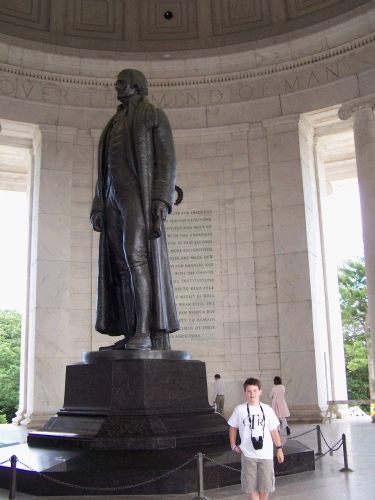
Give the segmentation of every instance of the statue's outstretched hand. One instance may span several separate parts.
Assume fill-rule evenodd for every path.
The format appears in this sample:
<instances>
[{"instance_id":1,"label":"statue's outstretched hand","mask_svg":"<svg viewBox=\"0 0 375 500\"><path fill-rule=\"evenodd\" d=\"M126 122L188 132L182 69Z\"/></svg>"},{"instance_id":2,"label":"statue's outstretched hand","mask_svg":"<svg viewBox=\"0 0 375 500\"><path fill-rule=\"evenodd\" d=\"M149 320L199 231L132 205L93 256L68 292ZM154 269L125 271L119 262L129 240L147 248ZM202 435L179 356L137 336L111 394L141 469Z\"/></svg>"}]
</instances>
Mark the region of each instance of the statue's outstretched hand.
<instances>
[{"instance_id":1,"label":"statue's outstretched hand","mask_svg":"<svg viewBox=\"0 0 375 500\"><path fill-rule=\"evenodd\" d=\"M92 228L94 231L101 232L103 228L103 213L99 211L95 211L91 213L90 218Z\"/></svg>"}]
</instances>

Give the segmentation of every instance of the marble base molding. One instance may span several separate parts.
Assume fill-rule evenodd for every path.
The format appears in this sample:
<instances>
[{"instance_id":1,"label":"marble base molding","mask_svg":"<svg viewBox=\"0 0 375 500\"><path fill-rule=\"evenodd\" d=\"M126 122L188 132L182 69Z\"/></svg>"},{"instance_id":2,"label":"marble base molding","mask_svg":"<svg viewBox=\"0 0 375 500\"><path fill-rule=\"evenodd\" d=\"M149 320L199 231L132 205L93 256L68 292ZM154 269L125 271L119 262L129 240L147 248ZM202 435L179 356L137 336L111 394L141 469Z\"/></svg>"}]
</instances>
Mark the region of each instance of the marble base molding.
<instances>
[{"instance_id":1,"label":"marble base molding","mask_svg":"<svg viewBox=\"0 0 375 500\"><path fill-rule=\"evenodd\" d=\"M293 406L289 405L290 414L292 414L287 418L288 422L300 422L317 423L321 423L323 418L324 412L320 407L316 405L304 406Z\"/></svg>"}]
</instances>

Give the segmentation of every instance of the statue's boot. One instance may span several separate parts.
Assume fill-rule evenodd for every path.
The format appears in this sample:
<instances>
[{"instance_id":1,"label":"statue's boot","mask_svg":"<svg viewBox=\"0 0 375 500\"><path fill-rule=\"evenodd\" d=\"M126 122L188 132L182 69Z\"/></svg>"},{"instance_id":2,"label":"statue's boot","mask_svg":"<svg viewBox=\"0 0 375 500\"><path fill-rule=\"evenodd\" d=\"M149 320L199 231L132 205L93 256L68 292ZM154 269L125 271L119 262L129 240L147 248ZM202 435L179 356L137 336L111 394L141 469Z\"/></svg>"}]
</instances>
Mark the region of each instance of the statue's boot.
<instances>
[{"instance_id":1,"label":"statue's boot","mask_svg":"<svg viewBox=\"0 0 375 500\"><path fill-rule=\"evenodd\" d=\"M126 344L126 349L131 349L150 350L151 348L151 343L150 336L148 333L142 332L137 332L128 344Z\"/></svg>"},{"instance_id":2,"label":"statue's boot","mask_svg":"<svg viewBox=\"0 0 375 500\"><path fill-rule=\"evenodd\" d=\"M113 344L109 346L104 346L99 348L99 351L112 350L118 350L125 349L126 341L126 340L127 339L123 338Z\"/></svg>"},{"instance_id":3,"label":"statue's boot","mask_svg":"<svg viewBox=\"0 0 375 500\"><path fill-rule=\"evenodd\" d=\"M126 349L134 349L147 350L151 349L150 328L151 300L151 280L148 265L149 264L145 263L131 268L133 283L137 324L135 335L126 345Z\"/></svg>"}]
</instances>

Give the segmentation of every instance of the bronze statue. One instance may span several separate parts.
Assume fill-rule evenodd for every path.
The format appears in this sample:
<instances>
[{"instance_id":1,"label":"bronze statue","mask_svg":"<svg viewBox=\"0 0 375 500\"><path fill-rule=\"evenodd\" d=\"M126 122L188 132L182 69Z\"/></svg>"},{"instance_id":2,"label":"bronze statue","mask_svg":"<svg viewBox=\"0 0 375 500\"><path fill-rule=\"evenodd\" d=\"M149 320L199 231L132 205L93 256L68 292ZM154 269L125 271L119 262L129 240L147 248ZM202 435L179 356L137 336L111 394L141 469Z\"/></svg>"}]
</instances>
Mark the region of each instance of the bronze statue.
<instances>
[{"instance_id":1,"label":"bronze statue","mask_svg":"<svg viewBox=\"0 0 375 500\"><path fill-rule=\"evenodd\" d=\"M117 112L104 129L99 143L98 176L96 191L90 216L92 228L100 233L97 314L95 327L97 331L112 336L124 335L123 339L110 346L100 349L170 349L169 334L178 330L179 326L169 263L164 222L167 216L172 210L175 190L176 164L173 137L169 122L164 112L156 107L147 99L148 87L146 78L139 70L125 69L119 73L115 86L117 98L122 104L118 106Z\"/></svg>"}]
</instances>

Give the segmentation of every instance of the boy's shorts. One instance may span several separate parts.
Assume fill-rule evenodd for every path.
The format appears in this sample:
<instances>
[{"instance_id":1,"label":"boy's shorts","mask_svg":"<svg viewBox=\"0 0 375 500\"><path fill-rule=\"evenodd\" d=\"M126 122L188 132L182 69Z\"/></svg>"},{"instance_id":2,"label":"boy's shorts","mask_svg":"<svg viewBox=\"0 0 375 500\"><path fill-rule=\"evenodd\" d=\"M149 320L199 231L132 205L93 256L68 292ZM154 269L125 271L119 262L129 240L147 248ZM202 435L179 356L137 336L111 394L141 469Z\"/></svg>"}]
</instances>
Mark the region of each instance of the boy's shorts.
<instances>
[{"instance_id":1,"label":"boy's shorts","mask_svg":"<svg viewBox=\"0 0 375 500\"><path fill-rule=\"evenodd\" d=\"M244 493L263 492L265 493L275 491L275 485L274 464L273 459L252 459L245 457L242 453L241 460L241 491Z\"/></svg>"}]
</instances>

